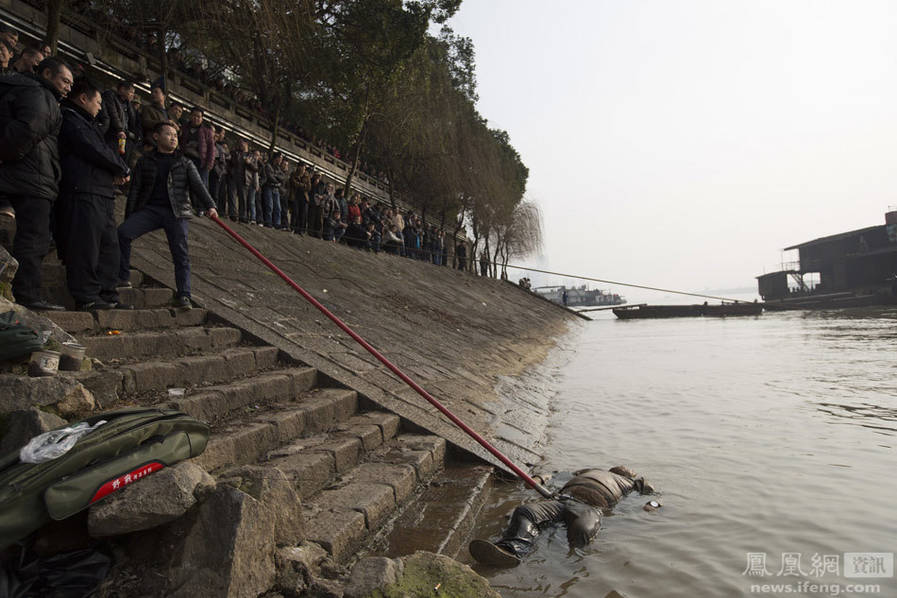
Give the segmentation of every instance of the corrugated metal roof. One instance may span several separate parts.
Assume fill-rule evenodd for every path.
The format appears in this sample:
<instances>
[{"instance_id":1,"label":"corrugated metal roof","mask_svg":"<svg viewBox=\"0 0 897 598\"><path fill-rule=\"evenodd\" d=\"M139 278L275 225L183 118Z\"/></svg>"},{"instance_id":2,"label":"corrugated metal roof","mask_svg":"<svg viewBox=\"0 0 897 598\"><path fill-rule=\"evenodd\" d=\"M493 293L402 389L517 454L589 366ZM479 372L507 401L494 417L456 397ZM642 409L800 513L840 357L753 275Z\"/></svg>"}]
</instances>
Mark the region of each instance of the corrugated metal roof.
<instances>
[{"instance_id":1,"label":"corrugated metal roof","mask_svg":"<svg viewBox=\"0 0 897 598\"><path fill-rule=\"evenodd\" d=\"M870 232L884 227L886 225L878 225L873 226L819 238L803 243L787 247L783 250L799 249L812 246L830 242L834 242L842 239Z\"/></svg>"}]
</instances>

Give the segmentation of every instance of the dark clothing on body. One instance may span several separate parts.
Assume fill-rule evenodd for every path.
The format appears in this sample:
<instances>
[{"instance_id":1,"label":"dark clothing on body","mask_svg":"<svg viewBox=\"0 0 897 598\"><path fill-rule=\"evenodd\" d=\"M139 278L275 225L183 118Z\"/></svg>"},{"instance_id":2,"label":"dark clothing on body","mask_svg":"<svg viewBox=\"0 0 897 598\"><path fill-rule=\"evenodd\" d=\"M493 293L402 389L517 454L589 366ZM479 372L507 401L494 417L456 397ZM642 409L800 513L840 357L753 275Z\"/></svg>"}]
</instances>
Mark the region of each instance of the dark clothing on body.
<instances>
[{"instance_id":1,"label":"dark clothing on body","mask_svg":"<svg viewBox=\"0 0 897 598\"><path fill-rule=\"evenodd\" d=\"M512 516L510 525L496 544L519 557L532 551L534 541L542 529L552 524L561 523L566 524L568 541L572 547L582 547L590 543L598 532L602 516L601 509L610 509L624 496L633 490L638 490L643 493L650 493L650 485L646 485L644 478L632 478L599 469L589 469L575 472L574 477L564 485L560 493L567 498L533 502L517 507Z\"/></svg>"}]
</instances>

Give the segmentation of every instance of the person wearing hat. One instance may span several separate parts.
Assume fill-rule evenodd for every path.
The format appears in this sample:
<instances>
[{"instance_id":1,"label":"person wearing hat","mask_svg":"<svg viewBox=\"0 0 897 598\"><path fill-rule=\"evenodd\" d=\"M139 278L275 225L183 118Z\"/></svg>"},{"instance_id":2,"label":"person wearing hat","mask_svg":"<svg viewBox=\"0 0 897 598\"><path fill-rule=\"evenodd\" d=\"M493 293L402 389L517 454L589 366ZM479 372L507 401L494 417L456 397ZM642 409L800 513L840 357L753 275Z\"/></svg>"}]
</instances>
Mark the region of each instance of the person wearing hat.
<instances>
[{"instance_id":1,"label":"person wearing hat","mask_svg":"<svg viewBox=\"0 0 897 598\"><path fill-rule=\"evenodd\" d=\"M585 469L573 473L574 477L563 486L557 498L527 503L516 508L512 516L510 524L498 541L492 542L477 539L470 543L469 550L472 556L482 564L498 567L512 567L518 565L524 557L533 550L535 540L543 529L550 525L562 522L566 524L568 542L572 548L580 548L589 544L597 534L600 527L603 509L611 509L624 496L636 489L642 494L654 494L654 489L650 483L625 466L616 466L607 471L599 469ZM651 510L659 508L660 502L650 501Z\"/></svg>"}]
</instances>

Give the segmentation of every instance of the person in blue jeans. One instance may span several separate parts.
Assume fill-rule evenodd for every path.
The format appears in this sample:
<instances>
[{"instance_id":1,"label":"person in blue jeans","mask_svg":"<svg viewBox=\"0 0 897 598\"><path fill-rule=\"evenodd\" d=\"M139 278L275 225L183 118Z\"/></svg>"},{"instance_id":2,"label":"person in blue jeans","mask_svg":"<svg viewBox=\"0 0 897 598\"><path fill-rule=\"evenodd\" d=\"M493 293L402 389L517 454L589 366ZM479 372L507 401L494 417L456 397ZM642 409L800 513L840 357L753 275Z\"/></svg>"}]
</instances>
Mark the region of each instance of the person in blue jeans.
<instances>
[{"instance_id":1,"label":"person in blue jeans","mask_svg":"<svg viewBox=\"0 0 897 598\"><path fill-rule=\"evenodd\" d=\"M265 174L265 182L262 190L263 194L263 210L264 226L268 227L281 228L281 213L280 190L285 177L281 165L283 158L281 154L275 153L268 162L264 164Z\"/></svg>"},{"instance_id":2,"label":"person in blue jeans","mask_svg":"<svg viewBox=\"0 0 897 598\"><path fill-rule=\"evenodd\" d=\"M129 286L131 244L134 240L147 233L161 228L165 231L173 261L177 291L172 305L177 308L188 309L192 308L190 285L190 265L188 247L189 220L193 217L189 193L195 194L209 218L217 217L217 209L193 162L176 151L178 144L178 135L174 125L167 121L155 125L153 136L157 150L142 157L135 166L125 212L126 219L118 229L120 256L119 281L125 286Z\"/></svg>"}]
</instances>

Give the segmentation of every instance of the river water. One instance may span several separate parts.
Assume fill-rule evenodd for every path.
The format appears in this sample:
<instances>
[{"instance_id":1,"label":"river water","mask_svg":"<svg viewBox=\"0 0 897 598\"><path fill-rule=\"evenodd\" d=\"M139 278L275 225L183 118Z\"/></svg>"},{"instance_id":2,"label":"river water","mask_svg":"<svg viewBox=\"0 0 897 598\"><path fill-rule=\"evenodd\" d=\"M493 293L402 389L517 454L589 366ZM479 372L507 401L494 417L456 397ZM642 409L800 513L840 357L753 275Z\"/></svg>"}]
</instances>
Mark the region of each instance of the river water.
<instances>
[{"instance_id":1,"label":"river water","mask_svg":"<svg viewBox=\"0 0 897 598\"><path fill-rule=\"evenodd\" d=\"M563 528L548 531L539 538L537 550L517 568L499 571L475 566L505 598L545 596L603 597L613 589L629 597L897 595L891 560L897 547L897 450L897 309L865 309L822 312L782 312L747 318L620 321L603 312L562 340L551 363L536 374L555 396L546 436L544 469L561 471L625 464L644 475L658 488L663 507L652 514L641 509L647 498L634 495L625 498L604 521L597 539L584 550L568 551ZM499 532L515 503L539 497L515 483L497 491L490 506L492 524L483 526L481 537ZM878 578L851 577L864 572Z\"/></svg>"}]
</instances>

